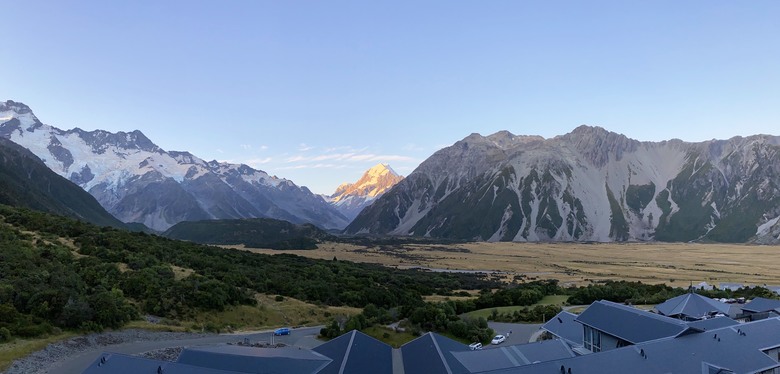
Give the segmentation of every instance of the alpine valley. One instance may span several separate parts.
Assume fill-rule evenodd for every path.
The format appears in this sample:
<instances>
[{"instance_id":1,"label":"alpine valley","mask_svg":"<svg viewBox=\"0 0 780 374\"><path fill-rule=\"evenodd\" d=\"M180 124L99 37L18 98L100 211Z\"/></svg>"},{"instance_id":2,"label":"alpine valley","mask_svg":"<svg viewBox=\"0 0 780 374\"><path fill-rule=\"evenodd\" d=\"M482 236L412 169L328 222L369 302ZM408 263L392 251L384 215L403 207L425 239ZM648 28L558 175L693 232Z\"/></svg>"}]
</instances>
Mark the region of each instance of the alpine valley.
<instances>
[{"instance_id":1,"label":"alpine valley","mask_svg":"<svg viewBox=\"0 0 780 374\"><path fill-rule=\"evenodd\" d=\"M248 166L211 161L207 162L187 152L164 151L139 131L112 133L100 130L88 132L77 128L66 131L41 123L26 105L11 101L0 103L0 137L8 139L28 149L42 160L50 169L86 190L110 213L121 221L129 223L141 223L157 231L164 231L179 222L212 219L271 218L286 220L296 224L311 223L326 229L340 229L348 225L348 219L322 198L288 180L272 176Z\"/></svg>"},{"instance_id":2,"label":"alpine valley","mask_svg":"<svg viewBox=\"0 0 780 374\"><path fill-rule=\"evenodd\" d=\"M536 136L517 136L505 130L489 136L473 134L431 156L401 182L360 213L345 230L350 234L389 235L409 235L468 240L505 241L702 241L780 243L780 137L761 135L692 143L674 139L660 142L640 142L598 127L580 126L571 133L549 139Z\"/></svg>"},{"instance_id":3,"label":"alpine valley","mask_svg":"<svg viewBox=\"0 0 780 374\"><path fill-rule=\"evenodd\" d=\"M705 241L780 244L780 137L763 135L691 143L675 139L661 142L641 142L598 127L580 126L570 133L549 139L536 136L518 136L506 131L484 136L475 133L433 154L404 179L387 165L379 164L367 171L358 181L341 185L332 196L320 196L289 181L247 166L203 160L189 153L162 150L139 131L111 133L104 131L63 130L41 123L24 103L0 102L0 136L28 149L50 169L90 193L104 209L124 223L141 223L161 233L179 222L220 219L273 218L297 224L310 223L329 230L343 230L347 235L416 236L455 240L615 242L632 241ZM19 200L27 188L44 188L23 180L23 171L38 167L32 160L26 168L9 168L14 190L5 194L6 200ZM94 206L84 211L40 200L51 210L71 209L69 216L88 217ZM104 217L94 218L115 226L120 224ZM16 155L25 153L6 144Z\"/></svg>"}]
</instances>

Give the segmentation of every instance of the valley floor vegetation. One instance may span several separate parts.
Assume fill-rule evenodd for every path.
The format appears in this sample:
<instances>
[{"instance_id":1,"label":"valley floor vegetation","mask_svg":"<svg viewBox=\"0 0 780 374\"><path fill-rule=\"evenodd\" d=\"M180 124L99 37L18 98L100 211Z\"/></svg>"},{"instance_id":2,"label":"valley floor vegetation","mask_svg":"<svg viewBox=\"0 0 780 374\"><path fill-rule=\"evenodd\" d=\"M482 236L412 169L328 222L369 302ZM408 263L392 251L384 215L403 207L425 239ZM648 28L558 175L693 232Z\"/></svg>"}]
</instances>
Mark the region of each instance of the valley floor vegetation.
<instances>
[{"instance_id":1,"label":"valley floor vegetation","mask_svg":"<svg viewBox=\"0 0 780 374\"><path fill-rule=\"evenodd\" d=\"M532 280L527 277L465 272L437 272L389 267L379 264L351 262L340 258L314 259L286 253L271 255L173 240L149 234L96 226L54 215L0 205L0 342L120 328L138 324L140 317L152 315L171 321L197 321L204 330L219 330L219 312L244 314L247 325L270 323L267 317L253 315L288 299L309 305L345 308L345 314L323 310L315 321L329 321L320 334L329 339L353 328L373 332L382 340L393 341L395 332L382 327L400 321L405 334L412 337L427 331L436 331L465 342L478 341L485 343L494 335L487 325L488 320L507 322L541 322L559 312L565 299L567 304L587 304L600 299L637 304L655 304L685 292L685 288L625 281L595 281L586 286L562 286L558 280ZM763 288L747 288L737 291L699 291L713 297L773 297L773 293ZM470 256L469 247L452 249L446 244L430 244L443 247L452 258ZM487 316L468 317L469 312L491 309ZM560 303L540 303L552 295L560 295ZM508 312L497 308L510 306L517 307ZM253 313L242 312L261 304ZM396 248L396 255L403 256L403 252ZM366 256L378 255L365 251Z\"/></svg>"},{"instance_id":2,"label":"valley floor vegetation","mask_svg":"<svg viewBox=\"0 0 780 374\"><path fill-rule=\"evenodd\" d=\"M525 243L499 242L434 242L394 240L373 241L369 240L340 239L339 242L319 243L318 249L309 251L282 251L282 253L296 253L302 256L325 259L336 257L342 260L373 263L400 268L428 268L437 271L460 271L493 273L508 282L519 276L527 280L542 279L557 279L564 285L583 285L612 280L623 280L685 287L702 282L717 286L720 282L756 285L780 285L780 252L778 246L710 243ZM280 252L266 249L243 249L266 254Z\"/></svg>"}]
</instances>

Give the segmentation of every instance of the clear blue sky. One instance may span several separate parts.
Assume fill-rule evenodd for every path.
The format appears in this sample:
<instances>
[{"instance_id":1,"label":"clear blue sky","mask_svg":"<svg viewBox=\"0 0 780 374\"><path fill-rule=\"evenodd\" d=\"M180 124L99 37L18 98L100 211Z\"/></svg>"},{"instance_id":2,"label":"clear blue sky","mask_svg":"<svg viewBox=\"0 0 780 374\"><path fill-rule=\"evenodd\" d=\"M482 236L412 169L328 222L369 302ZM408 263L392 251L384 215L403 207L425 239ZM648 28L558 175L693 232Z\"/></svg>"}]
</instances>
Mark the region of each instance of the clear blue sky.
<instances>
[{"instance_id":1,"label":"clear blue sky","mask_svg":"<svg viewBox=\"0 0 780 374\"><path fill-rule=\"evenodd\" d=\"M247 164L329 195L340 182L352 181L373 164L386 161L404 176L437 150L475 132L487 135L500 130L547 137L564 134L581 124L597 125L639 140L681 139L695 141L759 133L780 134L780 2L776 1L322 1L22 1L0 0L3 22L0 65L0 98L26 102L44 123L67 129L141 130L164 150L188 150L200 157Z\"/></svg>"}]
</instances>

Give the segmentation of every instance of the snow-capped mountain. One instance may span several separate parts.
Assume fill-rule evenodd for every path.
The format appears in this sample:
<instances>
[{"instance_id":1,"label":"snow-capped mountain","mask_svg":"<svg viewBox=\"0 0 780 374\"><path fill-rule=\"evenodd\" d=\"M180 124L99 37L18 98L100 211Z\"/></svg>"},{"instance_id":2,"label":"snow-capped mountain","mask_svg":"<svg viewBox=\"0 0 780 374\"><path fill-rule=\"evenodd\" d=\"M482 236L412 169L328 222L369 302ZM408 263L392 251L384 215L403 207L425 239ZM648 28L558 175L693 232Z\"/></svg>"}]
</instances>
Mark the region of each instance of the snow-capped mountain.
<instances>
[{"instance_id":1,"label":"snow-capped mountain","mask_svg":"<svg viewBox=\"0 0 780 374\"><path fill-rule=\"evenodd\" d=\"M359 212L403 179L403 177L397 174L389 165L380 163L366 171L358 181L354 183L345 183L339 186L334 193L328 197L329 201L345 216L350 220L356 217Z\"/></svg>"},{"instance_id":2,"label":"snow-capped mountain","mask_svg":"<svg viewBox=\"0 0 780 374\"><path fill-rule=\"evenodd\" d=\"M266 217L286 220L295 223L311 223L328 229L343 228L349 221L320 197L286 179L281 179L245 165L222 163L215 161L207 162L187 152L167 152L156 145L139 131L112 133L100 130L88 132L77 128L66 131L41 123L26 105L10 101L0 104L0 136L26 147L44 161L49 168L80 186L94 196L106 210L124 222L140 222L160 232L179 222L192 220Z\"/></svg>"},{"instance_id":3,"label":"snow-capped mountain","mask_svg":"<svg viewBox=\"0 0 780 374\"><path fill-rule=\"evenodd\" d=\"M550 139L534 136L517 136L505 131L488 136L473 134L454 144L435 153L399 184L360 213L344 231L348 233L407 235L498 241L682 241L701 240L773 243L780 243L780 137L764 135L692 143L675 140L659 142L640 142L598 127L580 126L571 133Z\"/></svg>"},{"instance_id":4,"label":"snow-capped mountain","mask_svg":"<svg viewBox=\"0 0 780 374\"><path fill-rule=\"evenodd\" d=\"M52 171L35 155L25 148L7 139L0 137L0 204L26 208L69 217L101 226L107 226L135 230L142 228L124 224L105 210L96 199L78 186Z\"/></svg>"}]
</instances>

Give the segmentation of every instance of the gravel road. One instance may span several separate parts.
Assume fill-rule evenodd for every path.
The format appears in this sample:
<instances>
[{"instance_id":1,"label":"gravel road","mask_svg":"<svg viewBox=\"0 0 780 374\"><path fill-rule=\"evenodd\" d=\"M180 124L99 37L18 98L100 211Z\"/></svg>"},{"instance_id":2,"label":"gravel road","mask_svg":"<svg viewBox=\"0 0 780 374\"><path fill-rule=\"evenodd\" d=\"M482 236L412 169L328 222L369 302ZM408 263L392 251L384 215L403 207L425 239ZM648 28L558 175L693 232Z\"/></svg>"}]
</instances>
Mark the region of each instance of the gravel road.
<instances>
[{"instance_id":1,"label":"gravel road","mask_svg":"<svg viewBox=\"0 0 780 374\"><path fill-rule=\"evenodd\" d=\"M157 332L142 330L125 330L121 331L86 335L51 344L45 348L13 363L4 374L67 374L80 373L105 351L133 355L141 355L157 359L174 361L184 347L231 343L241 343L247 341L254 343L271 343L271 331L254 332L231 334L214 334ZM274 338L274 344L298 345L309 348L322 343L314 339L321 327L293 329L293 334Z\"/></svg>"},{"instance_id":2,"label":"gravel road","mask_svg":"<svg viewBox=\"0 0 780 374\"><path fill-rule=\"evenodd\" d=\"M155 332L143 330L123 330L125 331L94 334L76 337L59 342L50 344L45 348L14 362L5 373L10 374L33 374L48 373L55 364L67 358L76 356L83 352L91 350L100 350L105 347L131 342L146 341L161 341L198 338L213 335L209 334L162 332Z\"/></svg>"}]
</instances>

